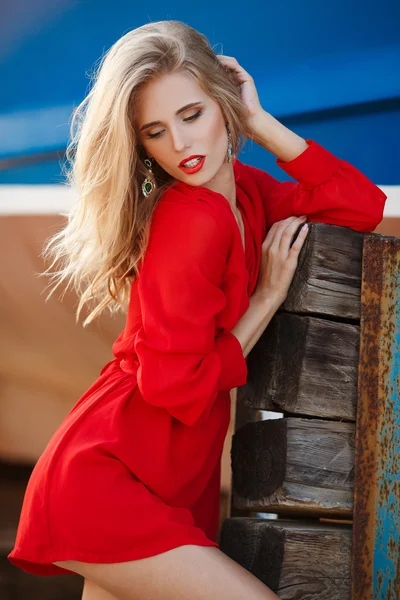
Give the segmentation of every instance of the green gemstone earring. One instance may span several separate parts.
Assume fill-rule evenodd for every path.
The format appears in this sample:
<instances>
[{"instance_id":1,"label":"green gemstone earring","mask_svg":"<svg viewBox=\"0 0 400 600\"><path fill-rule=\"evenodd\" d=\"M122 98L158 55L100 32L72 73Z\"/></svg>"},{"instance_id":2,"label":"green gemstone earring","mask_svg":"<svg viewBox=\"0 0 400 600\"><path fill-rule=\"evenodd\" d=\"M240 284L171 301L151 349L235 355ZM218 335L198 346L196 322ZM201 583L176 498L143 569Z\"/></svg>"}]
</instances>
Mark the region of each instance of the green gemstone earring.
<instances>
[{"instance_id":1,"label":"green gemstone earring","mask_svg":"<svg viewBox=\"0 0 400 600\"><path fill-rule=\"evenodd\" d=\"M145 158L144 163L148 169L149 175L145 179L142 184L142 192L145 197L147 197L155 190L156 186L153 177L152 168L152 159L146 159Z\"/></svg>"},{"instance_id":2,"label":"green gemstone earring","mask_svg":"<svg viewBox=\"0 0 400 600\"><path fill-rule=\"evenodd\" d=\"M226 123L226 128L227 130L228 140L227 159L228 163L231 163L233 154L232 143L231 133L229 123Z\"/></svg>"}]
</instances>

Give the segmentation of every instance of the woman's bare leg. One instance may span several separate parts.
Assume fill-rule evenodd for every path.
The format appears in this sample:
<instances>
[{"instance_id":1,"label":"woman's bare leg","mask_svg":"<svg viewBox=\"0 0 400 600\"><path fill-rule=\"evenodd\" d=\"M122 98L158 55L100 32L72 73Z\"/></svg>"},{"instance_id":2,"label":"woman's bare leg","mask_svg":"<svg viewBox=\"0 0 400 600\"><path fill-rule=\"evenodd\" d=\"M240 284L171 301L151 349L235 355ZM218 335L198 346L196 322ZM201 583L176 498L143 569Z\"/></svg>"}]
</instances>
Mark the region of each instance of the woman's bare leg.
<instances>
[{"instance_id":1,"label":"woman's bare leg","mask_svg":"<svg viewBox=\"0 0 400 600\"><path fill-rule=\"evenodd\" d=\"M101 588L93 582L85 578L84 581L82 596L81 600L118 600L117 598L102 588Z\"/></svg>"},{"instance_id":2,"label":"woman's bare leg","mask_svg":"<svg viewBox=\"0 0 400 600\"><path fill-rule=\"evenodd\" d=\"M101 564L75 561L63 561L53 563L69 570L76 572L107 591L118 600L219 600L223 599L236 600L279 600L278 596L248 571L215 547L205 547L193 545L185 545L148 558L126 562Z\"/></svg>"}]
</instances>

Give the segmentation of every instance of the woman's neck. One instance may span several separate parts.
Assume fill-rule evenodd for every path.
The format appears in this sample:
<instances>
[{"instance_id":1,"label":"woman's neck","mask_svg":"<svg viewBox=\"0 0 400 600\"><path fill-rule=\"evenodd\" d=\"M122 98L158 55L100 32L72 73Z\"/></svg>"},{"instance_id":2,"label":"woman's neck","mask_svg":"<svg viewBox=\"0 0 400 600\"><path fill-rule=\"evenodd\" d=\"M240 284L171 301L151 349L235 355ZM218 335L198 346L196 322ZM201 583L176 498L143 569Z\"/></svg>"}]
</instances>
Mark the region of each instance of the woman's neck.
<instances>
[{"instance_id":1,"label":"woman's neck","mask_svg":"<svg viewBox=\"0 0 400 600\"><path fill-rule=\"evenodd\" d=\"M204 185L204 187L221 194L225 197L231 206L232 209L236 209L236 189L235 176L232 164L225 162L214 177Z\"/></svg>"}]
</instances>

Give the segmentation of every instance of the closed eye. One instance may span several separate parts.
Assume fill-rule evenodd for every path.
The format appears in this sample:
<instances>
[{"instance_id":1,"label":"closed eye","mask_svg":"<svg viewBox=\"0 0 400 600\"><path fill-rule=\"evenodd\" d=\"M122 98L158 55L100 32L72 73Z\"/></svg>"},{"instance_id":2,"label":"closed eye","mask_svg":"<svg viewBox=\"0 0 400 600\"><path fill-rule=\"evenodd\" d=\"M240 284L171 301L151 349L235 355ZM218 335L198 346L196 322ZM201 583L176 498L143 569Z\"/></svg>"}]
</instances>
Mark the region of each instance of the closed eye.
<instances>
[{"instance_id":1,"label":"closed eye","mask_svg":"<svg viewBox=\"0 0 400 600\"><path fill-rule=\"evenodd\" d=\"M202 113L203 111L201 108L198 112L191 116L184 119L183 120L187 122L188 121L193 121L199 117ZM148 137L152 139L155 138L159 137L163 132L164 131L161 131L154 134L149 134Z\"/></svg>"},{"instance_id":2,"label":"closed eye","mask_svg":"<svg viewBox=\"0 0 400 600\"><path fill-rule=\"evenodd\" d=\"M162 132L158 132L154 134L149 134L148 137L149 138L151 139L159 137Z\"/></svg>"}]
</instances>

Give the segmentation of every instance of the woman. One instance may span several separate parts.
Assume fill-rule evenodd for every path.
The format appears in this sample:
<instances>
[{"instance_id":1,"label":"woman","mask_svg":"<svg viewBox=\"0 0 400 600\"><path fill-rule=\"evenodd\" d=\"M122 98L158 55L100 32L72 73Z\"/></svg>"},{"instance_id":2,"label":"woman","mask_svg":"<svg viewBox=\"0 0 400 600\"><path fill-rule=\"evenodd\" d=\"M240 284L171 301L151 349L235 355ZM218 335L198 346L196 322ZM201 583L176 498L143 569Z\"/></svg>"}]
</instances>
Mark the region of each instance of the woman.
<instances>
[{"instance_id":1,"label":"woman","mask_svg":"<svg viewBox=\"0 0 400 600\"><path fill-rule=\"evenodd\" d=\"M26 491L15 546L8 559L28 572L45 575L77 573L85 577L84 600L119 599L277 599L276 595L251 574L220 551L216 542L219 512L220 459L230 416L230 389L246 384L246 357L287 295L307 233L306 218L369 232L382 220L385 195L353 166L337 158L312 140L305 141L282 125L261 107L253 80L234 58L215 55L204 36L182 23L169 21L148 24L126 34L113 46L101 64L91 91L76 113L73 125L81 118L67 153L73 166L69 176L80 196L69 216L68 225L48 243L47 252L63 265L53 275L54 281L72 283L80 296L77 317L85 303L93 307L84 325L106 309L127 311L126 327L113 345L114 356L60 425L36 465ZM234 157L246 136L273 152L280 167L299 182L281 183L261 170L243 164Z\"/></svg>"}]
</instances>

